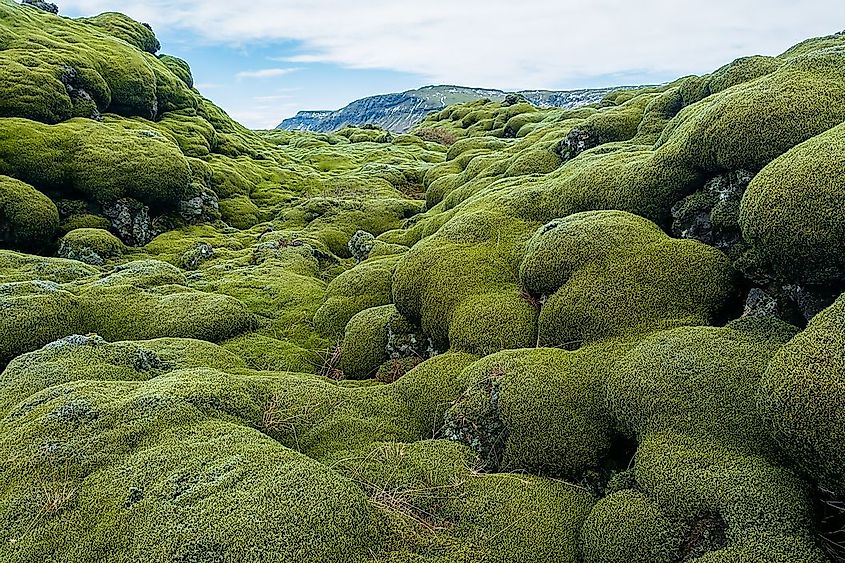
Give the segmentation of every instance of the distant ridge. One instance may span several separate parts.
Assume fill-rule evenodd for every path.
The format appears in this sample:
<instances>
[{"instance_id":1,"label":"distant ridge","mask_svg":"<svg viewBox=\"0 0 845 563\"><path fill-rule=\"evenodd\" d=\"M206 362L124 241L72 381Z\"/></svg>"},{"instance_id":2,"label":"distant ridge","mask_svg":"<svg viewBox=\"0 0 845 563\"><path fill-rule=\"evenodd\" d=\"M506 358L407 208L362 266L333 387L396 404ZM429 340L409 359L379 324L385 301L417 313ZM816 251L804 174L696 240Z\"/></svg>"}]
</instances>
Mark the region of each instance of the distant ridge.
<instances>
[{"instance_id":1,"label":"distant ridge","mask_svg":"<svg viewBox=\"0 0 845 563\"><path fill-rule=\"evenodd\" d=\"M284 120L277 128L288 130L322 132L330 132L348 126L358 126L366 124L374 124L390 131L400 133L408 130L418 123L429 113L440 110L449 105L487 98L498 101L503 100L510 93L502 90L445 85L434 85L398 93L383 94L356 100L340 110L300 111L296 116ZM597 102L610 92L626 87L619 86L597 89L585 89L565 91L541 90L530 90L515 92L524 96L529 102L540 107L552 107L571 108Z\"/></svg>"}]
</instances>

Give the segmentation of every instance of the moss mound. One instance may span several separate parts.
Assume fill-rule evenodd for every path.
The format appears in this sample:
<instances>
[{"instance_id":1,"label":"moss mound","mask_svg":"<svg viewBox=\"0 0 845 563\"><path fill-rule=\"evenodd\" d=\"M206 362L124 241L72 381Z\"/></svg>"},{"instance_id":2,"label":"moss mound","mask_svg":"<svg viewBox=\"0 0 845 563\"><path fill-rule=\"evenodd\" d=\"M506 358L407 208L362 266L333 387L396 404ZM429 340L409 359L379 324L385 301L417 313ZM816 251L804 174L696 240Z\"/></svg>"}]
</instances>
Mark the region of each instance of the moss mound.
<instances>
[{"instance_id":1,"label":"moss mound","mask_svg":"<svg viewBox=\"0 0 845 563\"><path fill-rule=\"evenodd\" d=\"M26 183L4 176L0 176L0 243L7 247L34 250L43 249L51 243L59 225L59 213L54 203L48 198Z\"/></svg>"},{"instance_id":2,"label":"moss mound","mask_svg":"<svg viewBox=\"0 0 845 563\"><path fill-rule=\"evenodd\" d=\"M765 167L752 181L742 200L740 219L743 235L752 245L762 259L782 278L800 283L823 284L843 280L845 271L841 250L845 236L845 229L840 212L845 182L845 165L840 157L845 146L845 126L840 125L797 146Z\"/></svg>"},{"instance_id":3,"label":"moss mound","mask_svg":"<svg viewBox=\"0 0 845 563\"><path fill-rule=\"evenodd\" d=\"M760 391L760 403L767 420L778 441L801 468L814 478L841 493L845 490L845 462L837 445L841 440L843 428L841 404L844 398L841 391L843 378L842 361L843 316L845 312L845 300L839 298L835 304L818 315L805 330L782 349L772 360L763 378Z\"/></svg>"}]
</instances>

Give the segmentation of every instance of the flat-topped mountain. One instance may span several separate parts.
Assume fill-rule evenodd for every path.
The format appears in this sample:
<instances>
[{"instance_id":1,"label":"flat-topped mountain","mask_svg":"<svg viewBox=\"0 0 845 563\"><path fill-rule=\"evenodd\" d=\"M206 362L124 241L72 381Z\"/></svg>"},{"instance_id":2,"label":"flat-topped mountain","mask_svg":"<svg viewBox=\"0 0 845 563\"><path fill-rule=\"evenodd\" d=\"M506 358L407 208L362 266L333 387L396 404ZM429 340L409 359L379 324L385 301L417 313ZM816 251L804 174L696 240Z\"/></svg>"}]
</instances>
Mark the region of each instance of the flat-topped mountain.
<instances>
[{"instance_id":1,"label":"flat-topped mountain","mask_svg":"<svg viewBox=\"0 0 845 563\"><path fill-rule=\"evenodd\" d=\"M433 85L403 92L378 95L357 100L337 111L301 111L295 116L285 120L276 128L288 130L320 132L330 132L349 126L373 124L393 132L401 133L409 130L431 112L439 111L450 105L464 103L486 98L496 101L502 101L511 93L501 90L445 85ZM618 87L609 88L572 90L567 91L531 90L516 92L532 104L541 107L573 108L597 102Z\"/></svg>"}]
</instances>

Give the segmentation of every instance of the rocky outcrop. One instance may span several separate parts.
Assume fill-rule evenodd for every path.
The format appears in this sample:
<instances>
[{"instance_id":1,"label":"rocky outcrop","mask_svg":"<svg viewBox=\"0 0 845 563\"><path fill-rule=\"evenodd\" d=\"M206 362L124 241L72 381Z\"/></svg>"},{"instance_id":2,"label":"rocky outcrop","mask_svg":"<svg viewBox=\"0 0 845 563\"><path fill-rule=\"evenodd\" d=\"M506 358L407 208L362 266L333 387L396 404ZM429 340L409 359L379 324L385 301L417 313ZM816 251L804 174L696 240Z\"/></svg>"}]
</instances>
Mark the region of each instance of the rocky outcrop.
<instances>
[{"instance_id":1,"label":"rocky outcrop","mask_svg":"<svg viewBox=\"0 0 845 563\"><path fill-rule=\"evenodd\" d=\"M23 0L22 4L30 6L54 14L58 14L59 9L57 5L52 3L46 2L39 0Z\"/></svg>"}]
</instances>

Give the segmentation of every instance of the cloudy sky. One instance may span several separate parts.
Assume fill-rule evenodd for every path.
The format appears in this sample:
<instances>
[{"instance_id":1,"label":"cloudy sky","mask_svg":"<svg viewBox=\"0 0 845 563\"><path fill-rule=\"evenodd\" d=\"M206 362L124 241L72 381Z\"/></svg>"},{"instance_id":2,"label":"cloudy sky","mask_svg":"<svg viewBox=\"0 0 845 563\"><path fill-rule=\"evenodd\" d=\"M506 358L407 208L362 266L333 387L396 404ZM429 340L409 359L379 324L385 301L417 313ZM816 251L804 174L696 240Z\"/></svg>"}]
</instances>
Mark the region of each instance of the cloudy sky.
<instances>
[{"instance_id":1,"label":"cloudy sky","mask_svg":"<svg viewBox=\"0 0 845 563\"><path fill-rule=\"evenodd\" d=\"M118 10L151 24L162 42L163 51L189 60L199 89L249 127L271 127L300 109L335 109L363 96L409 89L428 84L454 84L505 89L564 89L667 81L682 75L706 73L738 57L753 54L777 54L804 38L837 32L845 28L845 1L836 0L605 0L205 0L57 0L64 15L75 16Z\"/></svg>"}]
</instances>

